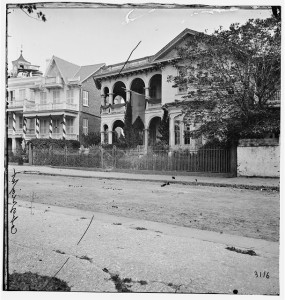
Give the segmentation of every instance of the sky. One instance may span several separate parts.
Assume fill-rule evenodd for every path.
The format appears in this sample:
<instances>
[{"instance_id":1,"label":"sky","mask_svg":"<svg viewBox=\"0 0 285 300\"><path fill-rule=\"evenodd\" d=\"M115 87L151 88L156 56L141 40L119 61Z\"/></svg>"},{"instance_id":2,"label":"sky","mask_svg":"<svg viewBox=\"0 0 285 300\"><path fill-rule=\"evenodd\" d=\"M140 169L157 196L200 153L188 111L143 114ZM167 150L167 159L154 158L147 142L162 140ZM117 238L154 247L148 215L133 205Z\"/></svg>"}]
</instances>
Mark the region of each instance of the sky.
<instances>
[{"instance_id":1,"label":"sky","mask_svg":"<svg viewBox=\"0 0 285 300\"><path fill-rule=\"evenodd\" d=\"M154 9L150 7L145 9L121 8L52 8L40 9L47 17L47 22L35 20L18 9L9 9L8 20L8 67L11 71L11 61L18 58L22 48L24 58L33 64L41 66L41 71L45 72L46 61L54 55L78 65L87 65L101 63L111 64L125 61L135 46L141 41L141 43L133 53L131 59L134 59L155 54L176 36L186 28L203 32L207 29L209 34L221 26L228 28L231 23L244 23L251 18L266 18L271 16L271 9L244 9L240 7L230 7L224 10L218 9Z\"/></svg>"}]
</instances>

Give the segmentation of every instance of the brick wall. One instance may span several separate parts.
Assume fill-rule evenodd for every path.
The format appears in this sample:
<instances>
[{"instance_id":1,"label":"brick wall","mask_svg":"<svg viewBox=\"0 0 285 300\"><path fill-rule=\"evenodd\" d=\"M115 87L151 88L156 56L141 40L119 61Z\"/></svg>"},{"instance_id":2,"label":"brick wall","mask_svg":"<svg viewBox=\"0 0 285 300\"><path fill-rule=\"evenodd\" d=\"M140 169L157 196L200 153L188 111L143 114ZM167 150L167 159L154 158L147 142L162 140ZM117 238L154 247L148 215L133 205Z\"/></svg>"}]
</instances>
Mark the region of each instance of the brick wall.
<instances>
[{"instance_id":1,"label":"brick wall","mask_svg":"<svg viewBox=\"0 0 285 300\"><path fill-rule=\"evenodd\" d=\"M80 110L79 117L79 141L82 142L83 124L83 118L88 119L88 132L100 132L100 124L101 120L100 113L101 99L100 92L101 91L96 88L94 81L92 77L90 77L82 83L81 96L80 94L79 106ZM83 106L83 91L87 91L89 95L89 100L88 102L89 106Z\"/></svg>"}]
</instances>

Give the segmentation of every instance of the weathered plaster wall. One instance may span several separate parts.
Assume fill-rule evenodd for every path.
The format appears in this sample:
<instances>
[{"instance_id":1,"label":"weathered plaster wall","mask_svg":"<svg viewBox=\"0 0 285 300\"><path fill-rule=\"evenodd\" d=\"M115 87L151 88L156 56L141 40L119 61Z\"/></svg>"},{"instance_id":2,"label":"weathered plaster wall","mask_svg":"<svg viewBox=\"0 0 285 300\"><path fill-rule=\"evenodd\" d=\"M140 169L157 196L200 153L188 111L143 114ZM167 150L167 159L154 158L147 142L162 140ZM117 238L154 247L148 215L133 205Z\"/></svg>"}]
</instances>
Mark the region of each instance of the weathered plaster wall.
<instances>
[{"instance_id":1,"label":"weathered plaster wall","mask_svg":"<svg viewBox=\"0 0 285 300\"><path fill-rule=\"evenodd\" d=\"M241 140L237 148L237 158L238 162L237 167L237 176L248 176L271 177L280 177L280 150L279 141L276 139L264 139L260 140Z\"/></svg>"}]
</instances>

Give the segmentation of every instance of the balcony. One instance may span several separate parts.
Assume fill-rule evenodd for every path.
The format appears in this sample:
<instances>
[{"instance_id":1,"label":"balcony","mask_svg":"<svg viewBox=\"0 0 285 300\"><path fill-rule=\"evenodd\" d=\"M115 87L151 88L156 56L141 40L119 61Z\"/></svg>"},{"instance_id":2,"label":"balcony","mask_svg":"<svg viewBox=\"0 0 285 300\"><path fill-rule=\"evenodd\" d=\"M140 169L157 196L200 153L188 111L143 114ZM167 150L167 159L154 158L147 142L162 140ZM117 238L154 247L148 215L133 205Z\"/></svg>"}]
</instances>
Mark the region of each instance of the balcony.
<instances>
[{"instance_id":1,"label":"balcony","mask_svg":"<svg viewBox=\"0 0 285 300\"><path fill-rule=\"evenodd\" d=\"M103 115L110 114L124 114L125 112L126 107L124 103L120 104L118 104L103 106L101 108L101 112Z\"/></svg>"},{"instance_id":2,"label":"balcony","mask_svg":"<svg viewBox=\"0 0 285 300\"><path fill-rule=\"evenodd\" d=\"M26 139L31 139L36 138L36 136L35 129L30 129L32 130L27 131L26 135ZM66 139L69 140L78 140L78 135L76 134L67 133L66 135ZM53 133L52 135L52 139L62 139L63 135L62 133ZM38 138L49 139L49 133L39 133L39 134Z\"/></svg>"},{"instance_id":3,"label":"balcony","mask_svg":"<svg viewBox=\"0 0 285 300\"><path fill-rule=\"evenodd\" d=\"M66 111L64 110L78 111L78 105L64 102L65 103L48 103L44 104L30 103L25 105L24 108L24 112L35 112L54 111Z\"/></svg>"},{"instance_id":4,"label":"balcony","mask_svg":"<svg viewBox=\"0 0 285 300\"><path fill-rule=\"evenodd\" d=\"M24 102L24 100L15 100L13 97L13 99L8 101L8 106L7 110L9 111L14 110L23 110Z\"/></svg>"},{"instance_id":5,"label":"balcony","mask_svg":"<svg viewBox=\"0 0 285 300\"><path fill-rule=\"evenodd\" d=\"M63 83L62 79L58 76L56 77L47 77L43 78L43 79L42 83L43 87L48 88L63 88Z\"/></svg>"},{"instance_id":6,"label":"balcony","mask_svg":"<svg viewBox=\"0 0 285 300\"><path fill-rule=\"evenodd\" d=\"M21 128L19 128L15 130L15 136L22 136L23 132L23 129ZM8 128L8 134L9 138L11 136L13 136L13 129L12 128Z\"/></svg>"},{"instance_id":7,"label":"balcony","mask_svg":"<svg viewBox=\"0 0 285 300\"><path fill-rule=\"evenodd\" d=\"M161 98L154 98L147 100L147 109L154 109L161 108Z\"/></svg>"}]
</instances>

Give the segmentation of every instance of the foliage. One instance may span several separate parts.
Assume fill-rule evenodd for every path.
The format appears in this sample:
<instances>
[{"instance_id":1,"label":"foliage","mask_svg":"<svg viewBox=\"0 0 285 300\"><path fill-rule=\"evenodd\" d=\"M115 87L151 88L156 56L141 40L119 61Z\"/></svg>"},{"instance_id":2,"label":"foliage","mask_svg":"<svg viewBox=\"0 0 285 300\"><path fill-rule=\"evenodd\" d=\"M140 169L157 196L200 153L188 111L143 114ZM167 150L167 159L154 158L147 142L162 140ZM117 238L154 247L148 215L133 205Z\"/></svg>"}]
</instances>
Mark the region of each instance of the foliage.
<instances>
[{"instance_id":1,"label":"foliage","mask_svg":"<svg viewBox=\"0 0 285 300\"><path fill-rule=\"evenodd\" d=\"M80 146L80 142L76 140L72 140L54 139L30 139L32 140L28 141L28 144L31 144L34 148L39 149L48 149L51 147L54 149L64 149L66 146L67 148L68 149L78 149Z\"/></svg>"},{"instance_id":2,"label":"foliage","mask_svg":"<svg viewBox=\"0 0 285 300\"><path fill-rule=\"evenodd\" d=\"M198 34L193 36L190 41L178 49L178 53L181 59L175 64L179 71L179 75L175 77L169 77L168 80L174 82L174 87L187 85L188 91L182 103L186 121L201 125L191 132L191 136L195 138L203 135L208 139L216 138L226 141L235 141L241 138L259 138L271 133L280 134L280 111L273 106L271 101L280 89L281 36L281 25L274 17L264 20L256 19L247 21L244 25L232 24L228 30L218 29L212 35Z\"/></svg>"},{"instance_id":3,"label":"foliage","mask_svg":"<svg viewBox=\"0 0 285 300\"><path fill-rule=\"evenodd\" d=\"M169 143L169 121L168 110L164 108L164 112L162 120L158 129L158 131L160 134L159 138L162 143L166 145L170 144Z\"/></svg>"},{"instance_id":4,"label":"foliage","mask_svg":"<svg viewBox=\"0 0 285 300\"><path fill-rule=\"evenodd\" d=\"M163 141L159 141L157 142L152 146L152 150L156 151L161 150L167 150L168 152L169 148L169 144L167 144Z\"/></svg>"},{"instance_id":5,"label":"foliage","mask_svg":"<svg viewBox=\"0 0 285 300\"><path fill-rule=\"evenodd\" d=\"M62 280L55 277L45 276L39 275L36 273L28 272L22 273L18 273L14 272L8 276L8 281L9 279L8 285L10 291L70 291L70 288L66 282Z\"/></svg>"},{"instance_id":6,"label":"foliage","mask_svg":"<svg viewBox=\"0 0 285 300\"><path fill-rule=\"evenodd\" d=\"M37 11L37 9L36 4L16 4L16 7L20 8L23 12L32 18L37 19L32 15L36 14L37 18L42 21L45 22L47 20L45 14L42 13L42 11Z\"/></svg>"},{"instance_id":7,"label":"foliage","mask_svg":"<svg viewBox=\"0 0 285 300\"><path fill-rule=\"evenodd\" d=\"M124 128L125 140L127 147L132 148L133 148L143 143L143 133L144 125L140 117L137 117L137 118L133 124L132 121L132 110L131 101L128 101L126 107L124 122Z\"/></svg>"},{"instance_id":8,"label":"foliage","mask_svg":"<svg viewBox=\"0 0 285 300\"><path fill-rule=\"evenodd\" d=\"M84 147L88 147L92 145L97 145L101 143L101 136L100 132L91 132L87 134L82 134L82 143Z\"/></svg>"}]
</instances>

